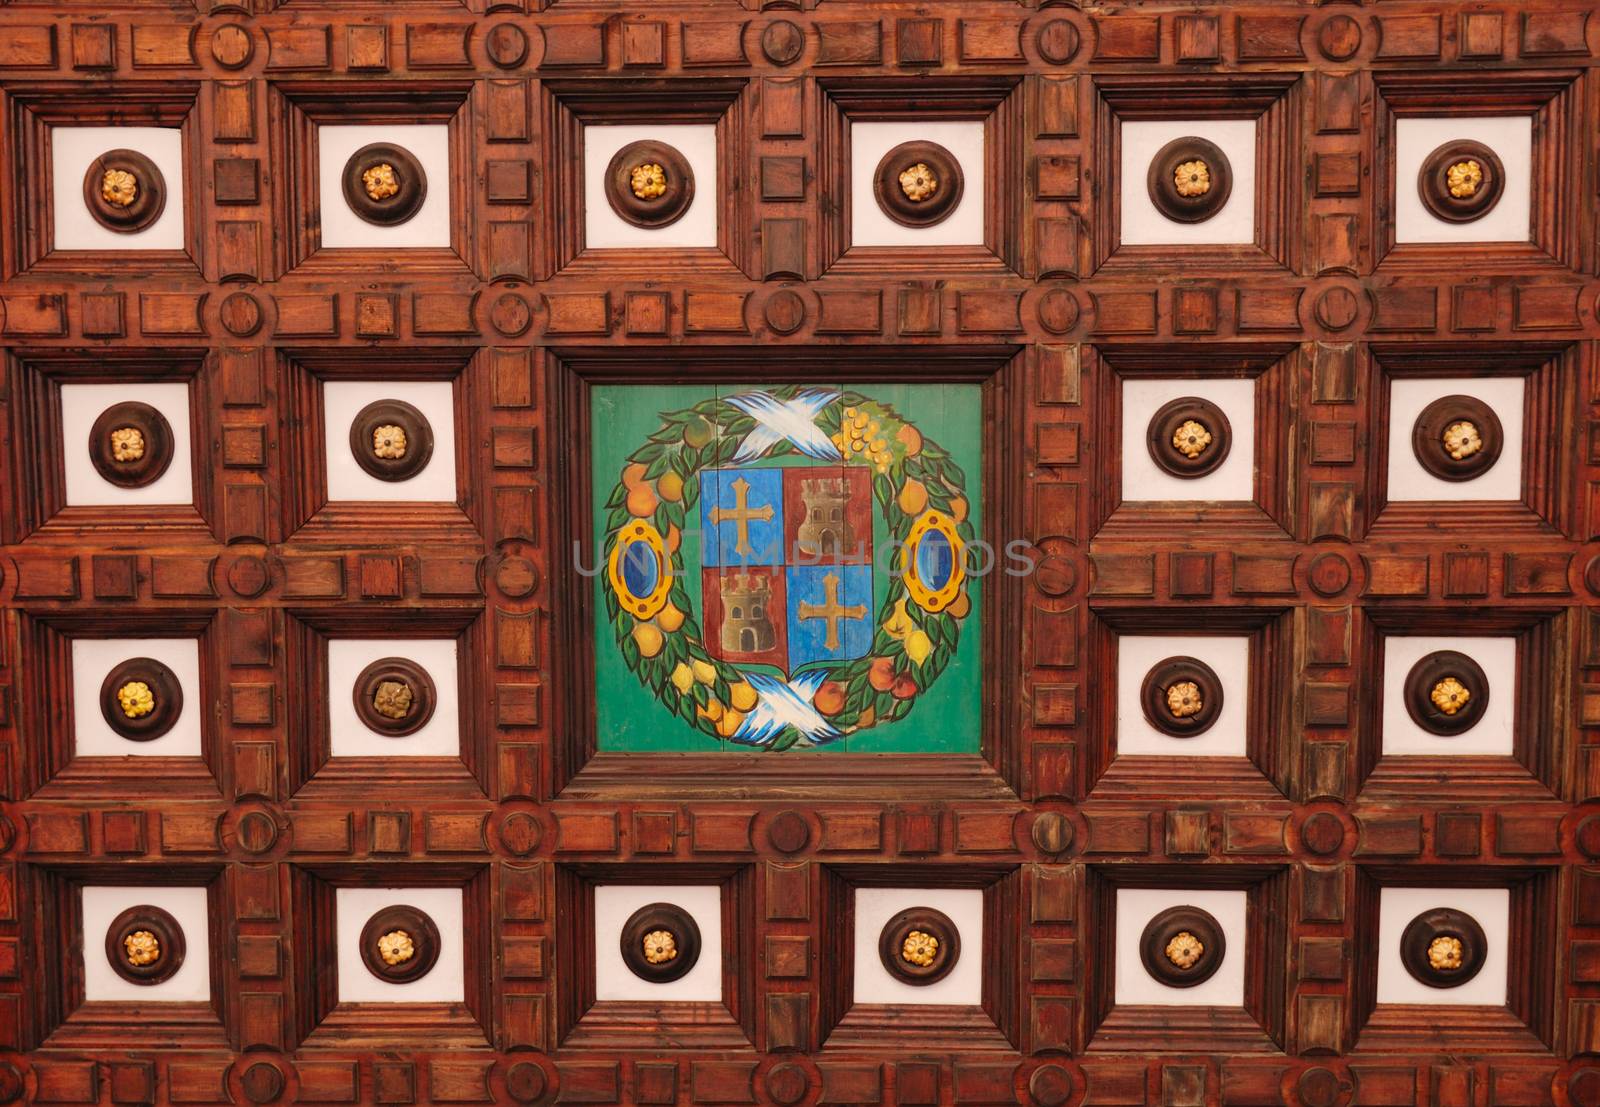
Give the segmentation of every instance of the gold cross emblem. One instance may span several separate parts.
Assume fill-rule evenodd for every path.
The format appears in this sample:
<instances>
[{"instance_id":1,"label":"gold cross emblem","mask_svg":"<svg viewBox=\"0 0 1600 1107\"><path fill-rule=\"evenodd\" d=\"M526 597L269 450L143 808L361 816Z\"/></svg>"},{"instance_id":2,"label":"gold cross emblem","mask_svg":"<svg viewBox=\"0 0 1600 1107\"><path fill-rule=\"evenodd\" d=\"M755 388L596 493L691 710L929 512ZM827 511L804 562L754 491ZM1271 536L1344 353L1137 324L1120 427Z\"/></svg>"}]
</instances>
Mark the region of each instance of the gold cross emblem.
<instances>
[{"instance_id":1,"label":"gold cross emblem","mask_svg":"<svg viewBox=\"0 0 1600 1107\"><path fill-rule=\"evenodd\" d=\"M862 605L842 606L838 595L840 580L836 574L830 573L824 577L825 602L821 604L800 603L797 607L798 620L820 619L826 620L825 650L835 650L839 648L839 623L843 620L860 620L866 617L866 607Z\"/></svg>"},{"instance_id":2,"label":"gold cross emblem","mask_svg":"<svg viewBox=\"0 0 1600 1107\"><path fill-rule=\"evenodd\" d=\"M741 476L730 484L735 493L735 508L713 507L710 513L710 520L714 526L725 522L733 522L736 526L737 539L735 553L749 555L754 552L749 543L748 527L752 520L772 521L774 515L772 504L753 509L748 506L748 495L751 485Z\"/></svg>"}]
</instances>

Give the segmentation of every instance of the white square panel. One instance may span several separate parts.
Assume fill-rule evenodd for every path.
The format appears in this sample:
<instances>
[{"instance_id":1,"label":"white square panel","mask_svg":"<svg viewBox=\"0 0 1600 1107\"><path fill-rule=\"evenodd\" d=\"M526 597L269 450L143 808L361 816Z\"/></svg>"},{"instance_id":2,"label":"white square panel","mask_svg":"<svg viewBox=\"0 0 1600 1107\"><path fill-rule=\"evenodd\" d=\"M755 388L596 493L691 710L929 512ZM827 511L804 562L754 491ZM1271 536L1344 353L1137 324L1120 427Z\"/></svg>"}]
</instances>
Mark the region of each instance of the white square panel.
<instances>
[{"instance_id":1,"label":"white square panel","mask_svg":"<svg viewBox=\"0 0 1600 1107\"><path fill-rule=\"evenodd\" d=\"M402 501L458 502L454 433L454 390L451 381L404 381L326 380L322 383L324 415L324 451L329 501ZM385 399L401 400L414 406L426 416L433 432L434 446L430 461L415 475L403 481L382 481L362 469L351 451L349 436L351 423L366 405Z\"/></svg>"},{"instance_id":2,"label":"white square panel","mask_svg":"<svg viewBox=\"0 0 1600 1107\"><path fill-rule=\"evenodd\" d=\"M1242 1007L1244 1002L1247 902L1247 893L1242 890L1189 890L1124 888L1116 891L1114 1005L1141 1005ZM1145 969L1139 950L1140 938L1146 926L1158 913L1177 906L1193 906L1209 912L1221 927L1225 941L1224 959L1215 973L1201 984L1186 988L1173 987L1158 980Z\"/></svg>"},{"instance_id":3,"label":"white square panel","mask_svg":"<svg viewBox=\"0 0 1600 1107\"><path fill-rule=\"evenodd\" d=\"M1119 238L1122 245L1174 244L1179 245L1247 244L1255 242L1254 219L1256 120L1200 119L1196 120L1128 120L1121 123L1120 210ZM1147 179L1150 163L1163 146L1176 139L1190 136L1200 137L1214 143L1227 157L1232 173L1232 187L1227 203L1210 219L1195 223L1181 223L1162 214L1150 200Z\"/></svg>"},{"instance_id":4,"label":"white square panel","mask_svg":"<svg viewBox=\"0 0 1600 1107\"><path fill-rule=\"evenodd\" d=\"M1532 175L1532 119L1531 115L1474 117L1409 117L1396 120L1395 187L1395 235L1397 243L1432 242L1530 241ZM1446 142L1469 139L1486 145L1501 159L1506 179L1500 199L1490 213L1475 221L1454 224L1436 217L1423 205L1417 187L1418 172L1428 155Z\"/></svg>"},{"instance_id":5,"label":"white square panel","mask_svg":"<svg viewBox=\"0 0 1600 1107\"><path fill-rule=\"evenodd\" d=\"M1468 755L1512 755L1518 651L1516 638L1504 636L1390 636L1383 637L1382 755L1429 755L1450 757ZM1452 736L1435 735L1414 723L1404 704L1404 683L1411 668L1423 657L1438 650L1451 650L1467 655L1479 664L1490 681L1488 705L1482 718L1473 727Z\"/></svg>"},{"instance_id":6,"label":"white square panel","mask_svg":"<svg viewBox=\"0 0 1600 1107\"><path fill-rule=\"evenodd\" d=\"M412 1003L461 1002L464 998L464 948L468 939L464 929L464 892L459 888L335 888L337 974L339 1003ZM410 905L431 917L440 934L440 952L435 966L421 978L397 983L376 976L366 967L360 952L360 936L368 920L379 911L394 905Z\"/></svg>"},{"instance_id":7,"label":"white square panel","mask_svg":"<svg viewBox=\"0 0 1600 1107\"><path fill-rule=\"evenodd\" d=\"M72 638L71 644L74 756L128 756L135 757L170 756L202 756L201 729L206 710L201 694L199 644L195 638L111 639ZM135 741L122 737L107 724L99 707L101 687L109 671L119 664L134 657L149 657L167 666L178 679L184 700L176 724L163 736L147 741Z\"/></svg>"},{"instance_id":8,"label":"white square panel","mask_svg":"<svg viewBox=\"0 0 1600 1107\"><path fill-rule=\"evenodd\" d=\"M50 127L53 245L56 250L88 250L119 251L184 249L184 213L185 209L182 134L177 127ZM94 159L114 149L129 149L145 155L157 166L163 176L167 194L162 213L155 222L135 234L111 231L92 217L84 201L83 180Z\"/></svg>"},{"instance_id":9,"label":"white square panel","mask_svg":"<svg viewBox=\"0 0 1600 1107\"><path fill-rule=\"evenodd\" d=\"M205 1002L211 999L209 949L209 913L206 887L88 885L81 889L85 1001ZM125 910L140 905L156 906L171 915L183 932L185 956L176 974L158 984L135 984L118 975L106 958L105 937L112 922Z\"/></svg>"},{"instance_id":10,"label":"white square panel","mask_svg":"<svg viewBox=\"0 0 1600 1107\"><path fill-rule=\"evenodd\" d=\"M982 1001L982 968L984 944L983 895L982 889L933 889L860 887L854 890L854 925L853 1002L857 1004L942 1005L979 1005ZM931 985L909 985L890 974L883 966L878 952L882 928L897 914L912 907L929 907L943 912L953 923L960 938L960 956L948 974Z\"/></svg>"},{"instance_id":11,"label":"white square panel","mask_svg":"<svg viewBox=\"0 0 1600 1107\"><path fill-rule=\"evenodd\" d=\"M448 124L386 124L378 125L317 125L321 247L326 248L409 248L450 246L451 186ZM409 151L421 165L426 176L427 189L424 202L412 218L398 225L371 224L355 214L343 196L343 170L351 155L367 145L380 142L397 145Z\"/></svg>"},{"instance_id":12,"label":"white square panel","mask_svg":"<svg viewBox=\"0 0 1600 1107\"><path fill-rule=\"evenodd\" d=\"M91 384L63 384L60 389L66 501L68 506L183 505L193 503L192 441L188 384L176 382L146 383L134 381L127 383ZM137 488L123 488L104 479L94 465L90 454L90 435L96 420L108 407L127 401L143 402L159 410L172 428L173 456L165 472L157 480Z\"/></svg>"},{"instance_id":13,"label":"white square panel","mask_svg":"<svg viewBox=\"0 0 1600 1107\"><path fill-rule=\"evenodd\" d=\"M378 640L333 638L328 641L328 689L331 756L396 758L434 756L457 757L460 753L460 729L457 642L453 639L414 639L394 638ZM356 713L353 692L358 675L371 663L390 656L406 657L424 668L434 682L436 693L435 711L427 723L412 734L396 737L370 730Z\"/></svg>"},{"instance_id":14,"label":"white square panel","mask_svg":"<svg viewBox=\"0 0 1600 1107\"><path fill-rule=\"evenodd\" d=\"M1507 888L1411 888L1385 887L1380 889L1379 911L1377 1003L1502 1006L1507 1000L1510 893ZM1488 942L1483 967L1469 982L1453 988L1435 988L1417 981L1406 969L1400 954L1401 937L1407 925L1420 913L1442 907L1461 910L1479 922Z\"/></svg>"},{"instance_id":15,"label":"white square panel","mask_svg":"<svg viewBox=\"0 0 1600 1107\"><path fill-rule=\"evenodd\" d=\"M721 888L716 885L598 885L594 890L596 1000L643 1000L669 1002L722 1001L723 949ZM641 908L657 902L673 903L693 917L701 936L701 953L693 968L677 980L665 982L648 981L632 973L622 957L621 933L629 918Z\"/></svg>"},{"instance_id":16,"label":"white square panel","mask_svg":"<svg viewBox=\"0 0 1600 1107\"><path fill-rule=\"evenodd\" d=\"M1254 494L1254 418L1255 380L1204 378L1172 379L1134 378L1122 380L1122 424L1121 428L1122 500L1126 501L1251 501ZM1210 401L1222 410L1230 425L1231 445L1227 459L1212 472L1193 479L1179 478L1160 468L1150 456L1147 442L1148 422L1169 401L1194 395Z\"/></svg>"},{"instance_id":17,"label":"white square panel","mask_svg":"<svg viewBox=\"0 0 1600 1107\"><path fill-rule=\"evenodd\" d=\"M1526 377L1439 378L1397 378L1390 380L1390 411L1387 468L1387 498L1388 502L1478 500L1519 501L1522 496L1523 424ZM1441 479L1424 469L1413 451L1411 437L1416 419L1428 404L1442 397L1456 394L1474 396L1488 405L1499 419L1503 434L1503 448L1495 464L1473 480L1452 482Z\"/></svg>"},{"instance_id":18,"label":"white square panel","mask_svg":"<svg viewBox=\"0 0 1600 1107\"><path fill-rule=\"evenodd\" d=\"M1249 689L1249 639L1245 637L1174 636L1118 636L1116 755L1141 755L1197 757L1220 756L1247 756L1246 729ZM1223 689L1223 707L1212 727L1195 737L1177 738L1163 733L1147 721L1140 702L1140 690L1146 674L1160 661L1175 656L1193 656L1213 668Z\"/></svg>"},{"instance_id":19,"label":"white square panel","mask_svg":"<svg viewBox=\"0 0 1600 1107\"><path fill-rule=\"evenodd\" d=\"M640 125L584 125L584 246L589 249L630 248L717 248L718 158L715 124ZM606 196L605 171L616 152L634 141L653 140L673 146L686 159L694 176L695 192L689 207L679 219L665 226L652 228L638 227L618 217Z\"/></svg>"},{"instance_id":20,"label":"white square panel","mask_svg":"<svg viewBox=\"0 0 1600 1107\"><path fill-rule=\"evenodd\" d=\"M851 246L900 246L983 245L986 180L985 125L982 121L917 121L855 122L850 125L851 157ZM874 177L879 161L893 148L908 141L931 141L945 147L961 166L964 187L958 205L946 219L930 227L907 227L885 216L875 197Z\"/></svg>"}]
</instances>

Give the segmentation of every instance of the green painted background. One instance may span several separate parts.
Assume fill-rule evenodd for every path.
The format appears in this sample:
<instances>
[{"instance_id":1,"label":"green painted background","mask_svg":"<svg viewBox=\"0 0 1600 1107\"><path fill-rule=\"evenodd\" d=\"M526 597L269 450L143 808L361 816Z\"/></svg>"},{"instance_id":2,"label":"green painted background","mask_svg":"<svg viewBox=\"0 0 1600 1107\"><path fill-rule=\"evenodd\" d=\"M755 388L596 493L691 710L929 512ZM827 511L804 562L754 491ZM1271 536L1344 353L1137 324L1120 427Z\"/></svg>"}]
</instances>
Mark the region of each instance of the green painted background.
<instances>
[{"instance_id":1,"label":"green painted background","mask_svg":"<svg viewBox=\"0 0 1600 1107\"><path fill-rule=\"evenodd\" d=\"M971 611L963 621L956 656L904 719L876 726L821 747L797 747L790 755L802 752L908 752L976 753L980 749L982 581L968 578ZM709 398L768 386L752 385L603 385L591 389L592 544L579 555L583 568L594 569L604 548L605 503L627 459L661 425L660 412L683 409ZM604 576L593 578L594 609L600 616L595 637L598 747L608 751L706 751L716 748L740 750L752 748L708 737L666 710L626 666L604 614ZM890 405L925 436L949 451L966 476L973 532L983 535L982 445L982 392L977 384L852 384L841 386ZM686 568L685 584L697 619L704 616L698 568ZM681 546L685 567L700 565L699 539L686 535ZM877 503L872 504L875 553L883 549L888 536ZM880 606L888 589L884 563L880 562L874 574L874 606ZM755 464L787 467L828 464L787 456Z\"/></svg>"}]
</instances>

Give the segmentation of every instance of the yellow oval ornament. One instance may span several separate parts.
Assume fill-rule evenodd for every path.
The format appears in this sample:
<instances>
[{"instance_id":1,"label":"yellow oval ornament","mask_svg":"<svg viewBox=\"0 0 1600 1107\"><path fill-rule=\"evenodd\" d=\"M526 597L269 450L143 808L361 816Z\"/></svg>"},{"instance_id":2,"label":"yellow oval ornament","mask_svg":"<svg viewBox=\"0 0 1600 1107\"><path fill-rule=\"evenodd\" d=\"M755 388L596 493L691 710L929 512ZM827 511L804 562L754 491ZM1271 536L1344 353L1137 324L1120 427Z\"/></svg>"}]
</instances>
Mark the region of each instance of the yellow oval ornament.
<instances>
[{"instance_id":1,"label":"yellow oval ornament","mask_svg":"<svg viewBox=\"0 0 1600 1107\"><path fill-rule=\"evenodd\" d=\"M923 513L913 525L901 553L899 570L913 602L926 611L937 612L944 610L960 595L964 577L961 563L963 548L955 520L943 511L931 510Z\"/></svg>"},{"instance_id":2,"label":"yellow oval ornament","mask_svg":"<svg viewBox=\"0 0 1600 1107\"><path fill-rule=\"evenodd\" d=\"M667 555L664 540L654 526L642 520L634 520L623 527L619 533L608 564L608 577L621 606L638 620L646 620L654 617L666 604L672 585L671 560Z\"/></svg>"}]
</instances>

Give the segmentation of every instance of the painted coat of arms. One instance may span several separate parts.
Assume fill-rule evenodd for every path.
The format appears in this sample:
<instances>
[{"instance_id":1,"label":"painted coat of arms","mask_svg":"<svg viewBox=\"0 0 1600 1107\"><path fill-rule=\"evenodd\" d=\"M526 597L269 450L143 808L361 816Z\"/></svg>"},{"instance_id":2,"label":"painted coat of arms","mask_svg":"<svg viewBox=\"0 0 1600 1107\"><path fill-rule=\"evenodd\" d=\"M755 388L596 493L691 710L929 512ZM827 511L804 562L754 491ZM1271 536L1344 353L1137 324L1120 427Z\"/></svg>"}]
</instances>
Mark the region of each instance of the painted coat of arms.
<instances>
[{"instance_id":1,"label":"painted coat of arms","mask_svg":"<svg viewBox=\"0 0 1600 1107\"><path fill-rule=\"evenodd\" d=\"M975 539L972 493L957 458L884 399L846 387L790 386L718 390L691 406L653 413L659 425L626 459L604 505L603 594L617 652L640 686L668 712L706 737L767 750L826 745L904 720L955 658L977 585L965 570L963 553Z\"/></svg>"}]
</instances>

